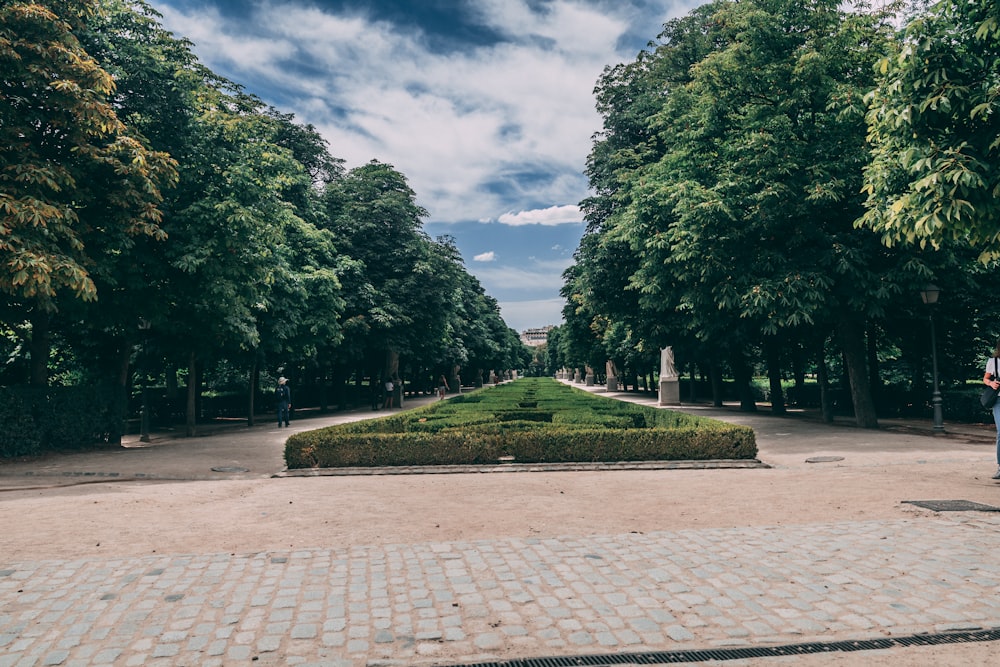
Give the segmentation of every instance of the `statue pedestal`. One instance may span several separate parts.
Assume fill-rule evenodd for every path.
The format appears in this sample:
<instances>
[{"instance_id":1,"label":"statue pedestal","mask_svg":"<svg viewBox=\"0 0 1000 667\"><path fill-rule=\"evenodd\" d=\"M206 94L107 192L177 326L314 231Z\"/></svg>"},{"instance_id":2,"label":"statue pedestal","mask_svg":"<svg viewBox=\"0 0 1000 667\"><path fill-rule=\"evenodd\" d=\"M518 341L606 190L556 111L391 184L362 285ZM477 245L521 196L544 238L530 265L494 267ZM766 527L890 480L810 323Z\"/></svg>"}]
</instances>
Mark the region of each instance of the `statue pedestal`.
<instances>
[{"instance_id":1,"label":"statue pedestal","mask_svg":"<svg viewBox=\"0 0 1000 667\"><path fill-rule=\"evenodd\" d=\"M658 405L680 405L679 388L679 378L673 378L671 379L661 379L659 383L659 394Z\"/></svg>"},{"instance_id":2,"label":"statue pedestal","mask_svg":"<svg viewBox=\"0 0 1000 667\"><path fill-rule=\"evenodd\" d=\"M610 392L618 391L618 380L616 376L608 375L606 382L606 390Z\"/></svg>"},{"instance_id":3,"label":"statue pedestal","mask_svg":"<svg viewBox=\"0 0 1000 667\"><path fill-rule=\"evenodd\" d=\"M595 384L595 377L592 373L588 373L585 378L585 386L594 386Z\"/></svg>"}]
</instances>

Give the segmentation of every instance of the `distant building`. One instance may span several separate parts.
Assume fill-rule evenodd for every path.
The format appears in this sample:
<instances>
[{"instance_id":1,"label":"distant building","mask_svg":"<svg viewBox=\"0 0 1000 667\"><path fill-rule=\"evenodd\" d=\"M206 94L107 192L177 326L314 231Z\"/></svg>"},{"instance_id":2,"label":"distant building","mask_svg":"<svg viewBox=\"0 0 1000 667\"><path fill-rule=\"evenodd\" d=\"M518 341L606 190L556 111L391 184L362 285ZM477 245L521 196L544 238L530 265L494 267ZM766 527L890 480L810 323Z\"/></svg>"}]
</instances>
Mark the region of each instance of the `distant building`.
<instances>
[{"instance_id":1,"label":"distant building","mask_svg":"<svg viewBox=\"0 0 1000 667\"><path fill-rule=\"evenodd\" d=\"M522 343L529 346L536 347L547 342L547 338L549 331L555 328L551 325L539 328L531 328L521 332L520 337Z\"/></svg>"}]
</instances>

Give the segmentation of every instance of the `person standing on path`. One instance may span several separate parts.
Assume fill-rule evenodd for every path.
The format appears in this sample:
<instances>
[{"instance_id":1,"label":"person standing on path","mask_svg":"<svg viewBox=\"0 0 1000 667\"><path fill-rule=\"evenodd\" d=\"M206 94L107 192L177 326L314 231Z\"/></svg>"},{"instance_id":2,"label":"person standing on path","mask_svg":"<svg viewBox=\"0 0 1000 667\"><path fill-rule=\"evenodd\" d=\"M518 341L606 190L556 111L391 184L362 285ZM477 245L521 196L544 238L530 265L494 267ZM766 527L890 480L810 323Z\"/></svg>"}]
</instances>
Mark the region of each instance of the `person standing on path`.
<instances>
[{"instance_id":1,"label":"person standing on path","mask_svg":"<svg viewBox=\"0 0 1000 667\"><path fill-rule=\"evenodd\" d=\"M449 387L447 380L443 374L439 377L438 386L438 392L439 400L443 400L447 391Z\"/></svg>"},{"instance_id":2,"label":"person standing on path","mask_svg":"<svg viewBox=\"0 0 1000 667\"><path fill-rule=\"evenodd\" d=\"M984 383L994 389L1000 388L1000 373L997 372L997 367L1000 366L1000 340L998 340L992 356L987 362L983 380ZM1000 480L1000 400L992 408L994 422L997 428L996 445L996 453L998 469L991 479Z\"/></svg>"},{"instance_id":3,"label":"person standing on path","mask_svg":"<svg viewBox=\"0 0 1000 667\"><path fill-rule=\"evenodd\" d=\"M383 409L391 409L393 406L393 398L394 384L392 379L387 378L384 383L384 396Z\"/></svg>"},{"instance_id":4,"label":"person standing on path","mask_svg":"<svg viewBox=\"0 0 1000 667\"><path fill-rule=\"evenodd\" d=\"M285 377L279 377L277 386L275 390L275 396L277 407L277 416L279 428L284 424L287 428L290 424L289 421L291 405L291 394Z\"/></svg>"}]
</instances>

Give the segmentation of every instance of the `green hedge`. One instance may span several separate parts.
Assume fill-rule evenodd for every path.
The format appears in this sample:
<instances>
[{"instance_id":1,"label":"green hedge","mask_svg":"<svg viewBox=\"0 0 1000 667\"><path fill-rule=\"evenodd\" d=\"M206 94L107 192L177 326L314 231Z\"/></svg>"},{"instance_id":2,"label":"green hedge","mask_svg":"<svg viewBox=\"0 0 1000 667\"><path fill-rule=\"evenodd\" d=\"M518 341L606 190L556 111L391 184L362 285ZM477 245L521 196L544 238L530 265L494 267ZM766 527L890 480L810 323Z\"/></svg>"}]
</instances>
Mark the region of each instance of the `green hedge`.
<instances>
[{"instance_id":1,"label":"green hedge","mask_svg":"<svg viewBox=\"0 0 1000 667\"><path fill-rule=\"evenodd\" d=\"M287 468L366 467L421 465L495 465L501 457L513 457L518 463L599 462L670 460L751 459L757 455L754 433L750 428L681 413L631 404L589 394L546 378L528 378L389 417L329 427L293 435L286 441L285 456Z\"/></svg>"},{"instance_id":2,"label":"green hedge","mask_svg":"<svg viewBox=\"0 0 1000 667\"><path fill-rule=\"evenodd\" d=\"M79 450L111 442L120 442L125 408L125 388L110 386L83 387L0 387L0 457L36 456L49 451Z\"/></svg>"}]
</instances>

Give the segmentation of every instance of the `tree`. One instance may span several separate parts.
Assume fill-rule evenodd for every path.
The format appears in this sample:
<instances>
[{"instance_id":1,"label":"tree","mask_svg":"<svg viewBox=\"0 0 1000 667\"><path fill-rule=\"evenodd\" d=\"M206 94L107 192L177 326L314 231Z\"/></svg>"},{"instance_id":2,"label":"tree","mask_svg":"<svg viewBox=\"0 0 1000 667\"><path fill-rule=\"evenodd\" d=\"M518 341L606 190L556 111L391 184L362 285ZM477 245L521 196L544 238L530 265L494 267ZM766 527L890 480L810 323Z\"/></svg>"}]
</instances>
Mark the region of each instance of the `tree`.
<instances>
[{"instance_id":1,"label":"tree","mask_svg":"<svg viewBox=\"0 0 1000 667\"><path fill-rule=\"evenodd\" d=\"M852 222L861 215L860 173L867 156L859 101L871 83L872 45L885 43L890 32L882 15L844 14L833 0L804 4L785 0L757 0L753 2L722 2L669 33L671 40L656 53L689 67L647 68L674 74L664 81L660 107L647 123L658 133L663 150L658 158L618 172L617 200L623 203L603 224L609 236L627 242L640 258L629 285L643 294L640 305L663 322L685 322L695 339L712 347L716 356L729 357L734 373L746 377L747 352L757 344L767 350L773 387L779 390L780 355L773 354L806 329L838 328L838 339L850 362L856 418L864 426L877 425L867 381L863 340L867 318L882 316L913 271L898 270L910 257L885 253L872 236L855 231Z\"/></svg>"},{"instance_id":2,"label":"tree","mask_svg":"<svg viewBox=\"0 0 1000 667\"><path fill-rule=\"evenodd\" d=\"M980 249L982 262L1000 257L1000 95L1000 7L997 3L943 0L911 19L898 46L878 63L878 83L867 97L872 162L864 171L867 211L860 223L874 230L888 246L902 242L939 248L950 242L970 243Z\"/></svg>"},{"instance_id":3,"label":"tree","mask_svg":"<svg viewBox=\"0 0 1000 667\"><path fill-rule=\"evenodd\" d=\"M162 240L160 201L162 188L174 179L173 163L165 153L150 150L118 117L111 102L115 89L113 78L85 51L77 35L84 31L95 10L92 2L54 1L44 3L8 2L0 6L0 101L0 208L3 230L0 252L5 270L0 271L0 288L31 320L32 383L45 384L50 319L64 296L89 301L98 297L93 274L103 262L127 249L138 235Z\"/></svg>"},{"instance_id":4,"label":"tree","mask_svg":"<svg viewBox=\"0 0 1000 667\"><path fill-rule=\"evenodd\" d=\"M344 178L333 181L326 190L327 224L339 242L341 251L359 262L360 272L345 277L347 290L349 295L345 313L350 337L358 347L353 357L364 357L372 375L397 373L398 355L420 347L420 338L430 335L427 330L414 326L414 320L427 313L435 313L435 304L426 301L436 280L429 248L430 239L422 229L422 218L428 214L415 203L415 194L402 175L389 165L373 161L349 172Z\"/></svg>"}]
</instances>

